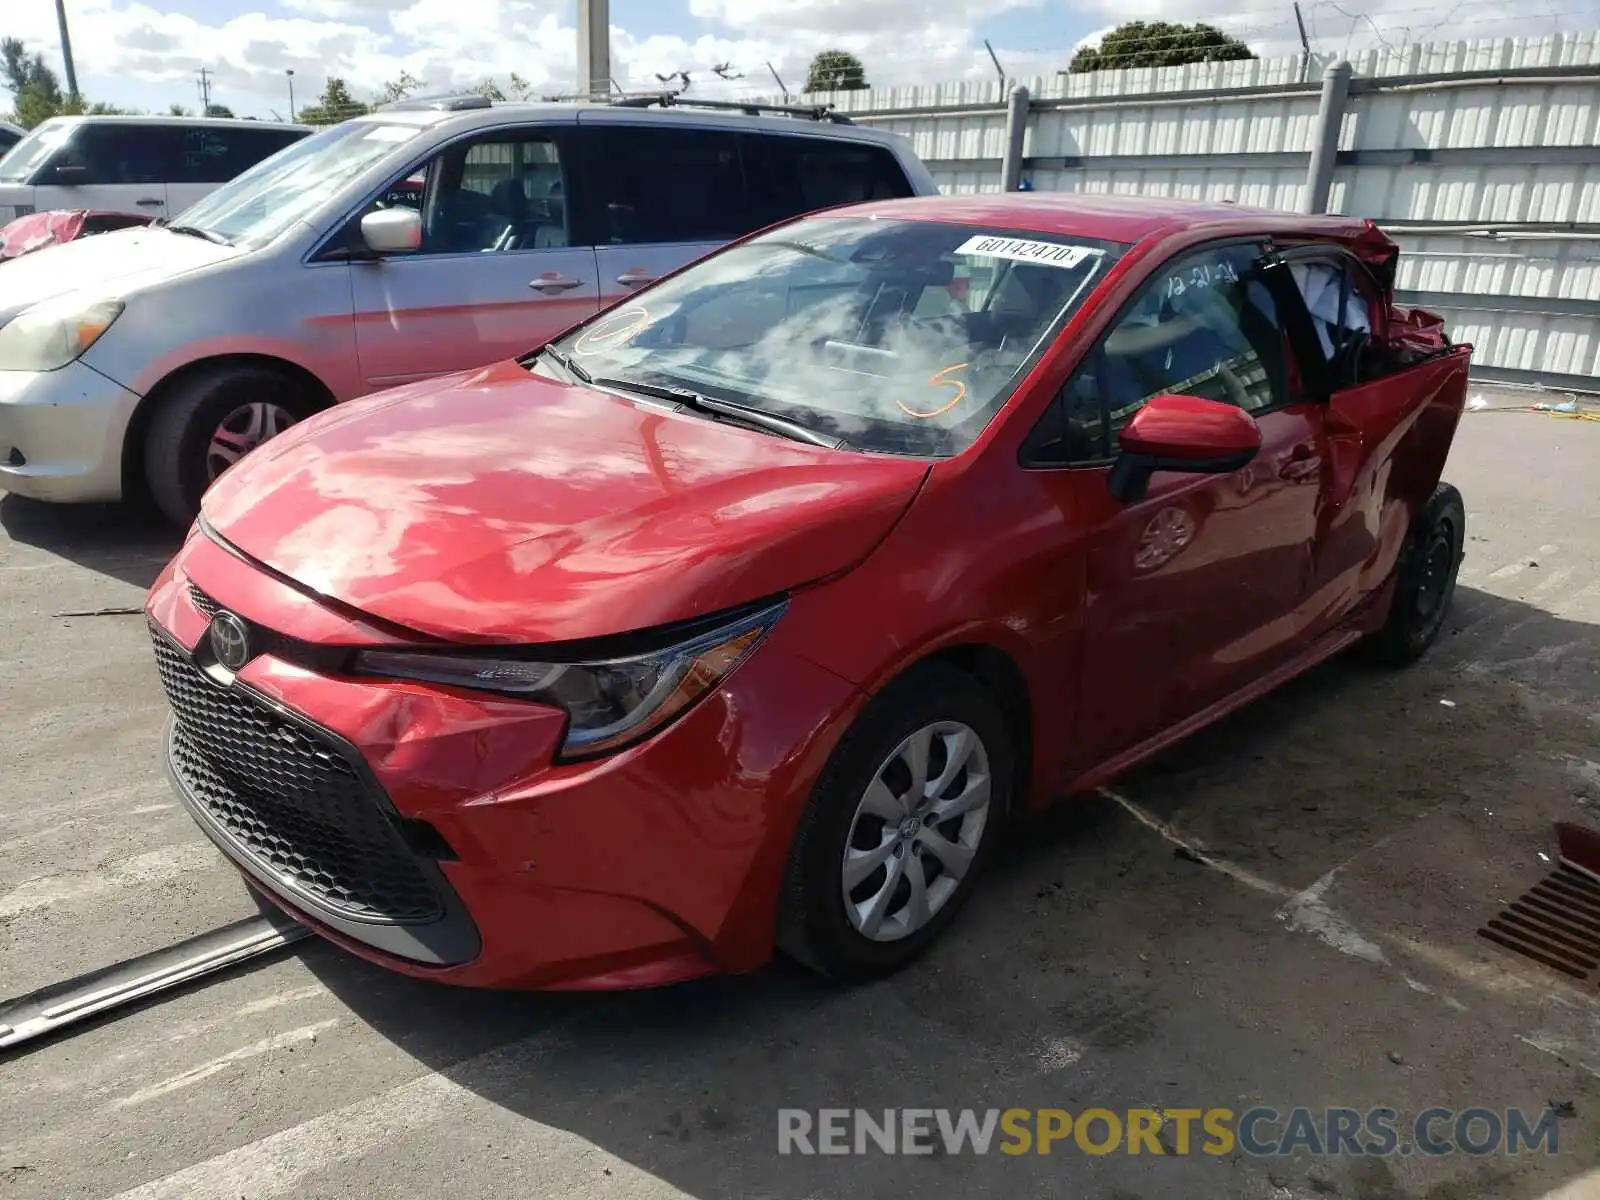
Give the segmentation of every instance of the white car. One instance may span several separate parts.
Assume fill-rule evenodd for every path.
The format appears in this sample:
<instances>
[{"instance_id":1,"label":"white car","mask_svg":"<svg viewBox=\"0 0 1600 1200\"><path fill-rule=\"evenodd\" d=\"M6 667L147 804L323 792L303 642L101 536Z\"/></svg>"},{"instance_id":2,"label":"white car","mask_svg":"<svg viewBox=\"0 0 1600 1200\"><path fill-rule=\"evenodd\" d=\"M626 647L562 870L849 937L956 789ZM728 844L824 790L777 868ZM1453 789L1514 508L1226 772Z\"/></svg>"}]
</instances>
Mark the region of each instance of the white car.
<instances>
[{"instance_id":1,"label":"white car","mask_svg":"<svg viewBox=\"0 0 1600 1200\"><path fill-rule=\"evenodd\" d=\"M183 210L251 167L312 132L308 126L237 119L161 117L77 116L51 118L27 133L0 158L0 225L31 213L60 209L123 212L159 219Z\"/></svg>"},{"instance_id":2,"label":"white car","mask_svg":"<svg viewBox=\"0 0 1600 1200\"><path fill-rule=\"evenodd\" d=\"M801 213L846 203L937 193L935 181L904 139L818 110L672 101L669 106L505 104L460 97L391 107L339 124L293 145L165 223L51 247L7 263L0 278L0 489L46 501L105 501L147 492L174 521L188 525L209 482L250 449L302 418L339 401L524 355L589 315L728 242Z\"/></svg>"}]
</instances>

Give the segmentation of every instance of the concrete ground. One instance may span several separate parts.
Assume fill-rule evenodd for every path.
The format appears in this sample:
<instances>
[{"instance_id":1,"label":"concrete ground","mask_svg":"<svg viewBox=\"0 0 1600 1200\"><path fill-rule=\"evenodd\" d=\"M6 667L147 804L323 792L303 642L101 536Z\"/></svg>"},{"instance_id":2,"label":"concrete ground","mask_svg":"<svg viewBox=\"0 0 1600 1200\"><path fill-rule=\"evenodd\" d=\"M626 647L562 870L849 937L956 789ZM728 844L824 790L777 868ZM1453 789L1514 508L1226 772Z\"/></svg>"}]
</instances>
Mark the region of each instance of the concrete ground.
<instances>
[{"instance_id":1,"label":"concrete ground","mask_svg":"<svg viewBox=\"0 0 1600 1200\"><path fill-rule=\"evenodd\" d=\"M1553 819L1600 819L1600 424L1492 410L1467 414L1447 474L1467 495L1471 543L1447 637L1420 666L1396 675L1337 661L1230 719L1101 794L1064 808L1010 850L941 947L908 973L869 988L837 990L781 965L753 977L616 997L473 994L418 984L373 969L322 942L0 1060L0 1196L8 1200L417 1197L807 1198L894 1195L1009 1197L1463 1200L1599 1195L1600 1037L1598 997L1478 939L1477 926L1547 871ZM170 795L156 755L163 708L137 607L173 539L126 510L54 510L0 500L0 728L0 997L16 995L248 914L252 904ZM779 1107L1350 1108L1543 1108L1566 1104L1557 1155L1292 1159L1108 1155L779 1157ZM1174 839L1203 847L1209 862L1176 853Z\"/></svg>"}]
</instances>

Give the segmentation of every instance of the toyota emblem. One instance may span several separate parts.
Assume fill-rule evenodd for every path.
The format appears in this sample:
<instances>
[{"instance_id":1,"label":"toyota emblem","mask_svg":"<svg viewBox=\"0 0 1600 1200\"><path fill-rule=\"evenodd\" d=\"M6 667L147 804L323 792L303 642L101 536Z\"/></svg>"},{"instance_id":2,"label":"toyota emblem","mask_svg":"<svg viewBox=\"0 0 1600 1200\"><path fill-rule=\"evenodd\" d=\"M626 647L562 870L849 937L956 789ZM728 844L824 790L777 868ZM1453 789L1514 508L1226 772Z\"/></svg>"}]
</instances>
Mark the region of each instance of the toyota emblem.
<instances>
[{"instance_id":1,"label":"toyota emblem","mask_svg":"<svg viewBox=\"0 0 1600 1200\"><path fill-rule=\"evenodd\" d=\"M239 671L251 658L248 629L242 620L230 612L221 611L214 616L210 624L208 636L211 648L219 664L230 671Z\"/></svg>"}]
</instances>

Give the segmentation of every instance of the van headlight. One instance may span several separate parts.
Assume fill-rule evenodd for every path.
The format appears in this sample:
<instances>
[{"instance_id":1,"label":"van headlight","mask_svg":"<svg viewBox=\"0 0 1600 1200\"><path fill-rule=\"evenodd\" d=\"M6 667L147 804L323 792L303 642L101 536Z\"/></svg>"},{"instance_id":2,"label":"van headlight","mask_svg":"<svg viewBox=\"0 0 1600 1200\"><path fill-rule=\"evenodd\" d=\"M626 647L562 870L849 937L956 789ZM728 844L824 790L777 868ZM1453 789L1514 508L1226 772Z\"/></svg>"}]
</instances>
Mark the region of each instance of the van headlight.
<instances>
[{"instance_id":1,"label":"van headlight","mask_svg":"<svg viewBox=\"0 0 1600 1200\"><path fill-rule=\"evenodd\" d=\"M563 709L569 718L559 756L566 759L588 757L612 751L641 740L667 724L720 684L759 644L785 609L783 601L695 633L672 644L630 656L558 662L512 656L501 652L435 652L403 650L360 651L353 662L356 673L447 685L521 698Z\"/></svg>"},{"instance_id":2,"label":"van headlight","mask_svg":"<svg viewBox=\"0 0 1600 1200\"><path fill-rule=\"evenodd\" d=\"M125 310L124 301L104 299L85 302L81 297L67 300L44 302L25 309L0 329L0 371L53 371L74 362L94 344Z\"/></svg>"}]
</instances>

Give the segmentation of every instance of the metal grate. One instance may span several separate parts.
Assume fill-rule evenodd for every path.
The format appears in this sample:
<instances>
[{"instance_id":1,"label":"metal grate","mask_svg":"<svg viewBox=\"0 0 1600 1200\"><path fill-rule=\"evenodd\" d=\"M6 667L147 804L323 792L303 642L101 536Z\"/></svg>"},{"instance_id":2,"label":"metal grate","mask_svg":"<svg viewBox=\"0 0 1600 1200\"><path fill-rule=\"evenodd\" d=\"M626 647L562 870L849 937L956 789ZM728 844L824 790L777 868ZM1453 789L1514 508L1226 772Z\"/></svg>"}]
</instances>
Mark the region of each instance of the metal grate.
<instances>
[{"instance_id":1,"label":"metal grate","mask_svg":"<svg viewBox=\"0 0 1600 1200\"><path fill-rule=\"evenodd\" d=\"M267 875L303 892L336 913L358 920L412 924L432 921L443 914L442 901L403 842L380 797L375 796L358 769L339 748L284 719L245 692L214 682L154 626L152 631L159 674L176 718L169 749L171 766L194 800Z\"/></svg>"},{"instance_id":2,"label":"metal grate","mask_svg":"<svg viewBox=\"0 0 1600 1200\"><path fill-rule=\"evenodd\" d=\"M1564 862L1557 869L1478 930L1482 937L1575 979L1588 980L1600 965L1600 880Z\"/></svg>"}]
</instances>

